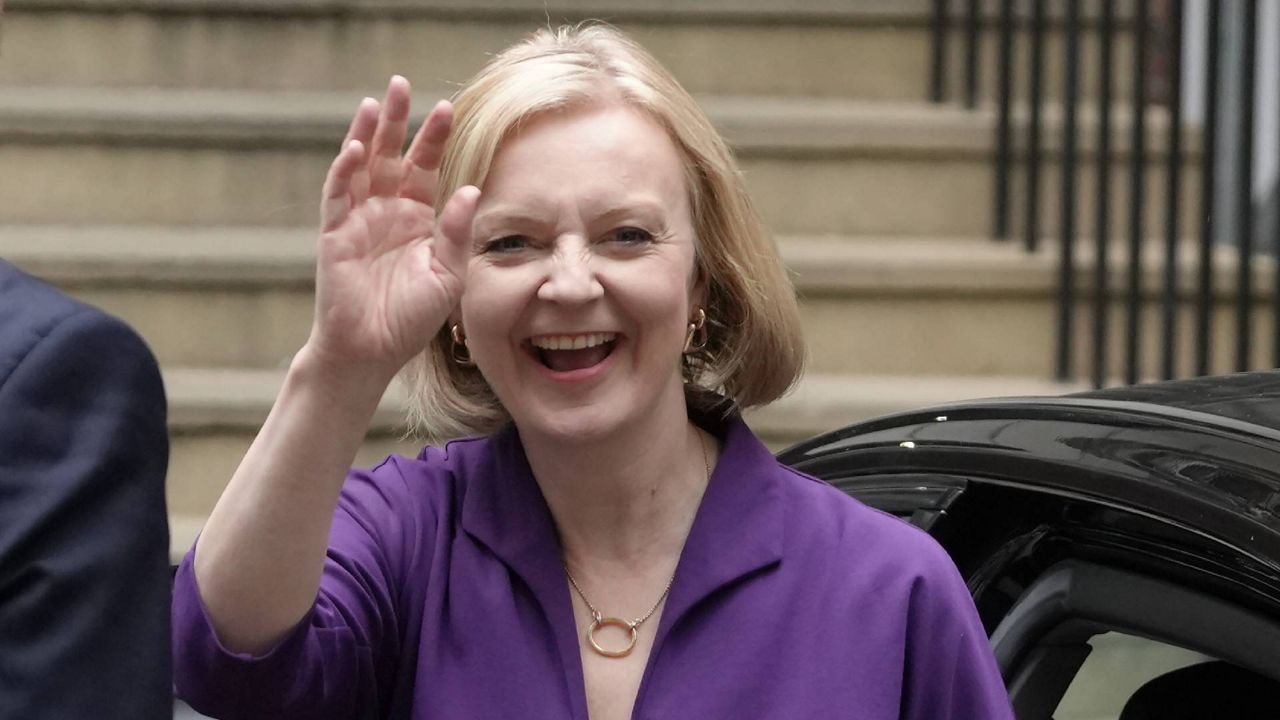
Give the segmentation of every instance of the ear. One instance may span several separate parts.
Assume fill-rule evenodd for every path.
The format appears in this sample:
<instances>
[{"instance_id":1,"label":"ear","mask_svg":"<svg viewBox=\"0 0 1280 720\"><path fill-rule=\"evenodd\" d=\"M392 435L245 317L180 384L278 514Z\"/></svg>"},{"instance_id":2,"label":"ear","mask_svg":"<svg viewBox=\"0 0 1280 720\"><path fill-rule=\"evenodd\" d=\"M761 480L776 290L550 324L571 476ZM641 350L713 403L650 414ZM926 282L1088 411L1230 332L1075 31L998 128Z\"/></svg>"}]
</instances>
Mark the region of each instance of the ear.
<instances>
[{"instance_id":1,"label":"ear","mask_svg":"<svg viewBox=\"0 0 1280 720\"><path fill-rule=\"evenodd\" d=\"M459 325L463 324L463 314L461 297L454 306L448 315L445 323L445 327L448 331L455 325Z\"/></svg>"},{"instance_id":2,"label":"ear","mask_svg":"<svg viewBox=\"0 0 1280 720\"><path fill-rule=\"evenodd\" d=\"M701 308L706 309L708 305L709 295L709 280L706 272L699 261L695 266L692 282L689 292L689 306L691 314L694 308Z\"/></svg>"}]
</instances>

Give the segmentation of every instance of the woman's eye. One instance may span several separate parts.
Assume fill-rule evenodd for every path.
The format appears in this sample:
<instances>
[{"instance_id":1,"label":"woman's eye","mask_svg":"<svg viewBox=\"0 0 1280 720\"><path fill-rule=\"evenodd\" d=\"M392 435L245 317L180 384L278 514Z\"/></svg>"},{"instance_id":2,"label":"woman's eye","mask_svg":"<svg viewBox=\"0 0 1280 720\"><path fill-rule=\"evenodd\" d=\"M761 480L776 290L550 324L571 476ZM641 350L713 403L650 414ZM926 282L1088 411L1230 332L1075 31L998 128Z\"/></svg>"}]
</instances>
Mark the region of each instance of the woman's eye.
<instances>
[{"instance_id":1,"label":"woman's eye","mask_svg":"<svg viewBox=\"0 0 1280 720\"><path fill-rule=\"evenodd\" d=\"M653 241L653 234L643 229L632 227L623 227L612 232L611 239L624 244L634 245L647 243Z\"/></svg>"},{"instance_id":2,"label":"woman's eye","mask_svg":"<svg viewBox=\"0 0 1280 720\"><path fill-rule=\"evenodd\" d=\"M528 248L529 242L525 236L517 235L511 235L502 237L492 240L485 244L484 249L485 253L497 253L512 252Z\"/></svg>"}]
</instances>

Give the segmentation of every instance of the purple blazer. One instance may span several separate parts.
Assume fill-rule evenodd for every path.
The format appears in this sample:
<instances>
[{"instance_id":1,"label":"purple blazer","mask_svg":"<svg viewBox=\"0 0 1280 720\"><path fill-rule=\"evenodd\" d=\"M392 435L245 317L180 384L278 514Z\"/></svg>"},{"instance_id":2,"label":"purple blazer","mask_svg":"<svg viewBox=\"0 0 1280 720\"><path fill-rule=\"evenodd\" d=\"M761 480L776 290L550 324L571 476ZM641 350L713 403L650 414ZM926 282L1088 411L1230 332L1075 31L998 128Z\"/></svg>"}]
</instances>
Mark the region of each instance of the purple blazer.
<instances>
[{"instance_id":1,"label":"purple blazer","mask_svg":"<svg viewBox=\"0 0 1280 720\"><path fill-rule=\"evenodd\" d=\"M314 608L278 646L262 656L234 654L221 647L201 606L189 553L176 576L173 605L175 682L180 696L201 712L221 718L587 718L579 645L554 525L513 428L493 435L426 449L414 460L392 456L370 471L353 471L347 479L334 520L321 587ZM890 515L868 508L828 485L780 465L739 418L708 428L723 441L723 451L686 542L634 706L634 718L846 718L862 720L1014 720L1004 687L966 587L948 556L927 534Z\"/></svg>"}]
</instances>

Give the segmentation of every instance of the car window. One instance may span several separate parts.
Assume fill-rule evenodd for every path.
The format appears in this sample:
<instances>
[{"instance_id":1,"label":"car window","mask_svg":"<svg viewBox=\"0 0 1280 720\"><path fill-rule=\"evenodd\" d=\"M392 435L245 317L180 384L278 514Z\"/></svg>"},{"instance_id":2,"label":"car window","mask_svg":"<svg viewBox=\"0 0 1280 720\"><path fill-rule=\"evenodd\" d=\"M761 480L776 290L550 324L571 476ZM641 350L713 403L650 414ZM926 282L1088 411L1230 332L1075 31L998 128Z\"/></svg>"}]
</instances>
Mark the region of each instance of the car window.
<instances>
[{"instance_id":1,"label":"car window","mask_svg":"<svg viewBox=\"0 0 1280 720\"><path fill-rule=\"evenodd\" d=\"M1054 720L1117 720L1126 701L1146 682L1167 672L1210 659L1201 654L1171 645L1117 632L1108 632L1093 637L1089 642L1093 650L1075 677L1054 714Z\"/></svg>"}]
</instances>

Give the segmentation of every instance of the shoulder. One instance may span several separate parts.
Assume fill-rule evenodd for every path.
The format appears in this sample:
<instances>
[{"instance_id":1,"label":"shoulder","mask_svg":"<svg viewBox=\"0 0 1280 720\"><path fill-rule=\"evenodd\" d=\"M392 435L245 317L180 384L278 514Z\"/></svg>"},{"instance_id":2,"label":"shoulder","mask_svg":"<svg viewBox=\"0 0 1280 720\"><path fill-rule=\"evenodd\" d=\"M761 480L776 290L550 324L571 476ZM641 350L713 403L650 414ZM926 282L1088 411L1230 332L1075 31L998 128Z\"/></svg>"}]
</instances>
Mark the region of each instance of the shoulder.
<instances>
[{"instance_id":1,"label":"shoulder","mask_svg":"<svg viewBox=\"0 0 1280 720\"><path fill-rule=\"evenodd\" d=\"M434 520L454 515L466 493L467 485L474 475L476 462L490 452L490 437L476 437L450 441L442 446L426 445L415 458L391 454L371 468L352 468L342 490L340 505L352 509L382 508L378 515L430 514Z\"/></svg>"},{"instance_id":2,"label":"shoulder","mask_svg":"<svg viewBox=\"0 0 1280 720\"><path fill-rule=\"evenodd\" d=\"M28 362L42 367L74 364L90 357L98 376L111 372L113 368L140 375L158 385L159 377L156 362L143 340L123 322L91 306L74 299L0 260L0 385L4 385L20 365ZM40 372L38 376L55 374Z\"/></svg>"},{"instance_id":3,"label":"shoulder","mask_svg":"<svg viewBox=\"0 0 1280 720\"><path fill-rule=\"evenodd\" d=\"M9 263L0 260L0 337L6 346L14 342L19 335L45 334L68 319L81 314L89 314L107 321L108 316L86 304L72 298L42 281L23 272Z\"/></svg>"},{"instance_id":4,"label":"shoulder","mask_svg":"<svg viewBox=\"0 0 1280 720\"><path fill-rule=\"evenodd\" d=\"M370 468L354 468L349 472L339 496L329 540L330 559L357 557L372 552L378 555L397 579L391 584L420 592L437 557L455 542L468 485L473 481L472 456L485 453L488 445L487 437L450 442L442 447L427 446L415 457L392 455Z\"/></svg>"},{"instance_id":5,"label":"shoulder","mask_svg":"<svg viewBox=\"0 0 1280 720\"><path fill-rule=\"evenodd\" d=\"M894 588L913 595L922 585L954 587L960 577L948 553L926 532L903 519L868 506L827 483L778 463L775 472L788 508L788 519L786 531L788 554L806 558L812 564L848 568L851 576L873 576L875 585L885 589Z\"/></svg>"}]
</instances>

